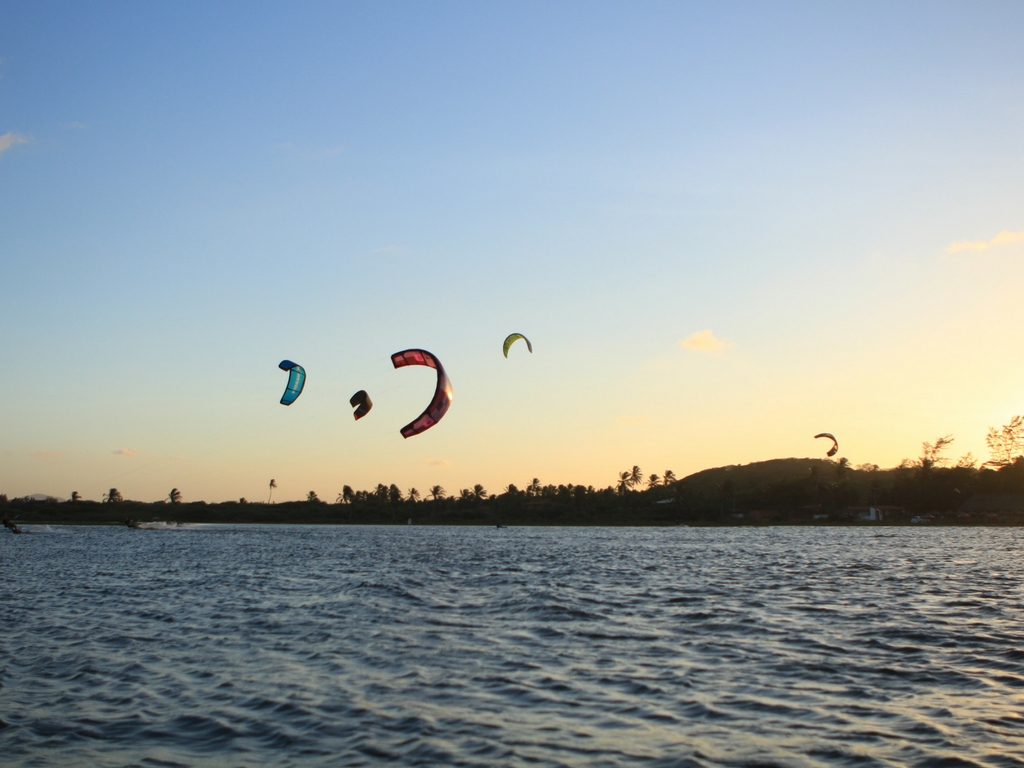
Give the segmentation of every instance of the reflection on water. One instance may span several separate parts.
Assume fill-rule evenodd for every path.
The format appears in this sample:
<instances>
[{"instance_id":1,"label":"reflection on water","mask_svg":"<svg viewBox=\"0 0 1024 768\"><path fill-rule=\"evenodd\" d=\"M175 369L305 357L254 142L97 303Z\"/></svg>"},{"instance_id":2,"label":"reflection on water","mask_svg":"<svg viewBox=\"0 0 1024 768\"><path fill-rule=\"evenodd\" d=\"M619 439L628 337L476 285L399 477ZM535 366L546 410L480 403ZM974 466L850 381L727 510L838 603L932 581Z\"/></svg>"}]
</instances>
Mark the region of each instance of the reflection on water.
<instances>
[{"instance_id":1,"label":"reflection on water","mask_svg":"<svg viewBox=\"0 0 1024 768\"><path fill-rule=\"evenodd\" d=\"M223 527L142 531L114 528L65 528L66 536L0 536L0 763L5 766L360 765L389 761L425 765L945 765L1024 765L1024 583L1021 573L1022 536L1014 529L765 528L761 529L525 529L386 527Z\"/></svg>"}]
</instances>

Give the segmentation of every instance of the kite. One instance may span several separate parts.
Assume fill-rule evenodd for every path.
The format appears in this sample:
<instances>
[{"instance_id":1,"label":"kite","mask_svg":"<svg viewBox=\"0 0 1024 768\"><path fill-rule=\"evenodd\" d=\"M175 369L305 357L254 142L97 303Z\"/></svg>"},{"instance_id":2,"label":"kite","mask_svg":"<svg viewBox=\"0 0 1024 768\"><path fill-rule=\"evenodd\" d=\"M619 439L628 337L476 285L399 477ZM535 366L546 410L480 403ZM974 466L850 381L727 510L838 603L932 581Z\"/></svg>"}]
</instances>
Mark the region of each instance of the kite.
<instances>
[{"instance_id":1,"label":"kite","mask_svg":"<svg viewBox=\"0 0 1024 768\"><path fill-rule=\"evenodd\" d=\"M815 435L815 439L820 438L827 438L832 440L834 444L832 448L827 452L827 456L830 457L834 456L838 451L838 442L834 436L829 433L822 433Z\"/></svg>"},{"instance_id":2,"label":"kite","mask_svg":"<svg viewBox=\"0 0 1024 768\"><path fill-rule=\"evenodd\" d=\"M356 408L353 414L355 420L359 420L364 416L369 413L373 406L373 403L365 390L360 390L353 395L350 399L350 405Z\"/></svg>"},{"instance_id":3,"label":"kite","mask_svg":"<svg viewBox=\"0 0 1024 768\"><path fill-rule=\"evenodd\" d=\"M282 405L291 405L299 396L303 389L306 375L303 367L292 361L288 360L284 360L279 364L279 368L289 372L289 380L285 391L280 401Z\"/></svg>"},{"instance_id":4,"label":"kite","mask_svg":"<svg viewBox=\"0 0 1024 768\"><path fill-rule=\"evenodd\" d=\"M523 339L526 343L529 351L532 355L532 345L528 338L519 333L513 333L506 338L503 345L503 355L507 358L509 350L516 340Z\"/></svg>"},{"instance_id":5,"label":"kite","mask_svg":"<svg viewBox=\"0 0 1024 768\"><path fill-rule=\"evenodd\" d=\"M422 433L440 421L450 407L453 397L453 388L441 363L432 353L419 349L410 349L392 354L391 359L395 369L410 366L427 366L437 370L437 382L433 398L421 415L400 430L403 437L407 438Z\"/></svg>"}]
</instances>

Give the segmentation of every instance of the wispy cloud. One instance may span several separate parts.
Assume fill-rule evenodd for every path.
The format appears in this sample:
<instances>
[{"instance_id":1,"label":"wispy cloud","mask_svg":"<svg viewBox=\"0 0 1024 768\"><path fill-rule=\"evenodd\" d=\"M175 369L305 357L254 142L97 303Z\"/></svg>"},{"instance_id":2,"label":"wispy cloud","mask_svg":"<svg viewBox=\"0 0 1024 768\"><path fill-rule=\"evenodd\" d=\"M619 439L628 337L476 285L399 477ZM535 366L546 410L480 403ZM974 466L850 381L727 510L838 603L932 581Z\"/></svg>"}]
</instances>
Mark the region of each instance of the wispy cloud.
<instances>
[{"instance_id":1,"label":"wispy cloud","mask_svg":"<svg viewBox=\"0 0 1024 768\"><path fill-rule=\"evenodd\" d=\"M1018 232L1002 231L990 240L976 241L960 241L952 243L947 247L946 252L952 254L964 251L982 251L1010 244L1024 242L1024 232Z\"/></svg>"},{"instance_id":2,"label":"wispy cloud","mask_svg":"<svg viewBox=\"0 0 1024 768\"><path fill-rule=\"evenodd\" d=\"M649 417L645 416L618 416L617 423L625 425L634 425L643 423L647 421Z\"/></svg>"},{"instance_id":3,"label":"wispy cloud","mask_svg":"<svg viewBox=\"0 0 1024 768\"><path fill-rule=\"evenodd\" d=\"M62 450L36 450L32 455L37 458L52 458L57 457L63 454L65 452Z\"/></svg>"},{"instance_id":4,"label":"wispy cloud","mask_svg":"<svg viewBox=\"0 0 1024 768\"><path fill-rule=\"evenodd\" d=\"M718 354L735 346L733 342L728 340L716 338L710 329L706 329L694 333L686 338L679 341L678 344L685 349L703 353Z\"/></svg>"},{"instance_id":5,"label":"wispy cloud","mask_svg":"<svg viewBox=\"0 0 1024 768\"><path fill-rule=\"evenodd\" d=\"M26 136L20 134L16 134L12 132L8 132L0 137L0 153L5 151L16 145L27 143L30 139Z\"/></svg>"},{"instance_id":6,"label":"wispy cloud","mask_svg":"<svg viewBox=\"0 0 1024 768\"><path fill-rule=\"evenodd\" d=\"M446 467L451 465L451 461L446 459L434 459L424 462L428 465L433 466L437 466Z\"/></svg>"},{"instance_id":7,"label":"wispy cloud","mask_svg":"<svg viewBox=\"0 0 1024 768\"><path fill-rule=\"evenodd\" d=\"M113 452L114 455L131 458L131 457L135 457L141 454L141 451L136 449L130 448L123 448Z\"/></svg>"}]
</instances>

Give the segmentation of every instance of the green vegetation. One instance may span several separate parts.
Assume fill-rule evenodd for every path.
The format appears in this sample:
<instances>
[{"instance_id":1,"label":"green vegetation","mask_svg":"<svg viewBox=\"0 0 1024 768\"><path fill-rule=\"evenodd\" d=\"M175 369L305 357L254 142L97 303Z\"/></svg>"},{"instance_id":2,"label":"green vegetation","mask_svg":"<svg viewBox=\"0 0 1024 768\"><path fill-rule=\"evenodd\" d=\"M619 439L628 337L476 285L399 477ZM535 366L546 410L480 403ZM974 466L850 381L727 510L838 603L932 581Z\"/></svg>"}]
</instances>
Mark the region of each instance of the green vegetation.
<instances>
[{"instance_id":1,"label":"green vegetation","mask_svg":"<svg viewBox=\"0 0 1024 768\"><path fill-rule=\"evenodd\" d=\"M76 492L69 503L0 497L0 507L21 523L123 523L129 519L141 522L155 520L201 523L403 524L409 519L420 525L693 525L909 523L913 521L952 524L1024 524L1024 417L1017 416L1001 429L990 429L987 440L992 459L980 466L969 454L954 462L944 455L955 441L949 434L922 445L921 456L886 471L871 463L852 467L846 459L781 459L705 470L679 480L671 470L645 476L639 465L619 473L614 484L601 489L579 485L544 485L536 477L521 490L512 484L493 496L479 484L450 495L438 484L429 489L426 499L414 487L404 494L397 485L378 484L373 490L355 490L346 484L330 505L311 490L303 501L252 504L244 500L213 504L184 502L177 488L171 490L167 503L148 504L124 499L118 489L110 488L102 503L82 501ZM278 485L271 479L270 492Z\"/></svg>"}]
</instances>

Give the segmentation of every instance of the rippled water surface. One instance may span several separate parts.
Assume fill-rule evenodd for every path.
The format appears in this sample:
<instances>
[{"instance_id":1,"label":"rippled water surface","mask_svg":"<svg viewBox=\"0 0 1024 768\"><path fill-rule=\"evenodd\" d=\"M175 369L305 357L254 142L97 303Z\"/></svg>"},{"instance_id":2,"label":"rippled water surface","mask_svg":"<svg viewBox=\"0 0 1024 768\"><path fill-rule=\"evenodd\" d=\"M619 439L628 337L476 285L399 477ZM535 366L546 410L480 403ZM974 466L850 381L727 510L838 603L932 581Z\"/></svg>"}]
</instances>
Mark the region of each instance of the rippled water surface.
<instances>
[{"instance_id":1,"label":"rippled water surface","mask_svg":"<svg viewBox=\"0 0 1024 768\"><path fill-rule=\"evenodd\" d=\"M1013 529L896 528L637 529L211 526L185 530L66 528L0 537L0 764L7 766L97 765L335 766L389 762L412 765L919 766L1024 766L1024 534Z\"/></svg>"}]
</instances>

